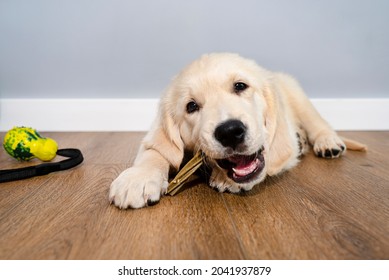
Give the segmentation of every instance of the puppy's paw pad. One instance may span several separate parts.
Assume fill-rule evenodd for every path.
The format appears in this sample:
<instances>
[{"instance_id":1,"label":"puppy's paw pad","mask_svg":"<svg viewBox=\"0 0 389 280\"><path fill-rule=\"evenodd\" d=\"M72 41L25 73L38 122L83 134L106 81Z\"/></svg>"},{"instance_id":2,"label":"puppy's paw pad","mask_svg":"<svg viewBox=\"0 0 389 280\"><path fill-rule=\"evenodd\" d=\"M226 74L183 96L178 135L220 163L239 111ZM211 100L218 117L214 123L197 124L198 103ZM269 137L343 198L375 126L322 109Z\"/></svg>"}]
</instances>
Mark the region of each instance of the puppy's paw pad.
<instances>
[{"instance_id":1,"label":"puppy's paw pad","mask_svg":"<svg viewBox=\"0 0 389 280\"><path fill-rule=\"evenodd\" d=\"M321 136L315 141L313 150L316 155L317 156L323 158L337 158L341 156L346 150L346 147L342 140L336 135L323 135L325 136Z\"/></svg>"},{"instance_id":2,"label":"puppy's paw pad","mask_svg":"<svg viewBox=\"0 0 389 280\"><path fill-rule=\"evenodd\" d=\"M148 199L147 202L147 206L153 206L159 203L159 199L154 201L150 199Z\"/></svg>"}]
</instances>

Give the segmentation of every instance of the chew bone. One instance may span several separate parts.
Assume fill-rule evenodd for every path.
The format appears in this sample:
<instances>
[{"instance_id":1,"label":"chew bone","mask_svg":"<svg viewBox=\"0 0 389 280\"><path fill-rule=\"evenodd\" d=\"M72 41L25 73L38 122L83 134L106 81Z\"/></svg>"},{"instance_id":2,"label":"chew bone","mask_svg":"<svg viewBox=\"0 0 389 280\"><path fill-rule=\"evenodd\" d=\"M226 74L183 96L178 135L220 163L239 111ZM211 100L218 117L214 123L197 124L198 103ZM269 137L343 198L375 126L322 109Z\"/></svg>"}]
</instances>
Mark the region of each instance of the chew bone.
<instances>
[{"instance_id":1,"label":"chew bone","mask_svg":"<svg viewBox=\"0 0 389 280\"><path fill-rule=\"evenodd\" d=\"M183 167L169 184L167 190L167 194L171 195L172 196L176 194L187 181L190 176L199 168L202 166L203 162L203 155L201 151L198 151L190 161Z\"/></svg>"}]
</instances>

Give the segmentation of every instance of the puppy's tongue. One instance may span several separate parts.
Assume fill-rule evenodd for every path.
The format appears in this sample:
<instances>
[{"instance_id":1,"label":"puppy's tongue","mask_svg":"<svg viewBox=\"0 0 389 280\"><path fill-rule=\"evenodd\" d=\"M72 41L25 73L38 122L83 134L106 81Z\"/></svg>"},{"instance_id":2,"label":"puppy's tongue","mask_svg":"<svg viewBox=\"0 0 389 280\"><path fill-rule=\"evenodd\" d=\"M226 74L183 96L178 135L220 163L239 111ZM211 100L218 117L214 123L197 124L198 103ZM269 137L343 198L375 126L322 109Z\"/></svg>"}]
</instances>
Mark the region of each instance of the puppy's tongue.
<instances>
[{"instance_id":1,"label":"puppy's tongue","mask_svg":"<svg viewBox=\"0 0 389 280\"><path fill-rule=\"evenodd\" d=\"M234 156L227 159L235 164L235 165L232 169L234 173L234 175L242 177L250 174L256 170L259 166L260 163L258 158L253 158L249 156Z\"/></svg>"}]
</instances>

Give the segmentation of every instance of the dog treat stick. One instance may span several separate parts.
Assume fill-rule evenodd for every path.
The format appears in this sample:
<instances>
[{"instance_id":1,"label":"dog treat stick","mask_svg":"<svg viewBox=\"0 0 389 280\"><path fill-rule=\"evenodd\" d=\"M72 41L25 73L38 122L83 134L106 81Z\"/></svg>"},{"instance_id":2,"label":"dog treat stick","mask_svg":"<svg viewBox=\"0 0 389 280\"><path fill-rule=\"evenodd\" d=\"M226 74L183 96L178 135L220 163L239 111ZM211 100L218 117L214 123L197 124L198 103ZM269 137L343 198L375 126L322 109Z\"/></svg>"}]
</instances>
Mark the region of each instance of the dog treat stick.
<instances>
[{"instance_id":1,"label":"dog treat stick","mask_svg":"<svg viewBox=\"0 0 389 280\"><path fill-rule=\"evenodd\" d=\"M176 194L192 174L203 164L203 160L202 153L201 151L198 151L190 161L183 167L169 184L167 190L167 194L171 195L172 196Z\"/></svg>"}]
</instances>

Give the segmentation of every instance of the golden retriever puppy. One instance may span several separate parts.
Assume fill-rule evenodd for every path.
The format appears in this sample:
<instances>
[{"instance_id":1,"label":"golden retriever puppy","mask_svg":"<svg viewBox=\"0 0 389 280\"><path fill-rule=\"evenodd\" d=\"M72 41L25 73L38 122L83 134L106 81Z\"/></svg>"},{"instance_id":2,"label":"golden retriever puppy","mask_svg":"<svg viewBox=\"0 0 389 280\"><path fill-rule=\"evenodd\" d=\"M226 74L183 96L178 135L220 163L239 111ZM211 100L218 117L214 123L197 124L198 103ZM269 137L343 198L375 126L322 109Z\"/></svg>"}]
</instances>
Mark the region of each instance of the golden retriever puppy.
<instances>
[{"instance_id":1,"label":"golden retriever puppy","mask_svg":"<svg viewBox=\"0 0 389 280\"><path fill-rule=\"evenodd\" d=\"M249 190L269 176L276 175L295 166L298 162L300 156L306 152L310 144L317 156L327 158L337 158L346 152L346 144L318 113L295 80L286 74L270 72L260 67L254 62L235 54L223 53L203 55L199 60L193 62L174 78L160 101L158 115L151 129L145 137L132 167L122 172L113 182L110 189L109 200L119 208L138 208L154 204L159 201L161 195L167 192L169 170L178 170L183 160L184 152L202 151L207 165L212 169L208 184L221 192L228 191L235 193ZM363 145L351 141L347 144L354 149L364 149Z\"/></svg>"}]
</instances>

